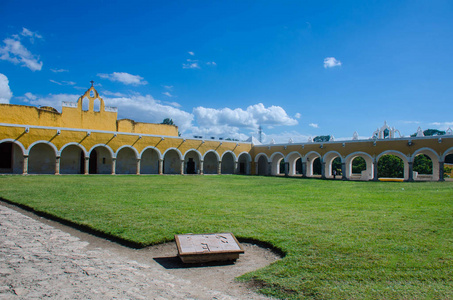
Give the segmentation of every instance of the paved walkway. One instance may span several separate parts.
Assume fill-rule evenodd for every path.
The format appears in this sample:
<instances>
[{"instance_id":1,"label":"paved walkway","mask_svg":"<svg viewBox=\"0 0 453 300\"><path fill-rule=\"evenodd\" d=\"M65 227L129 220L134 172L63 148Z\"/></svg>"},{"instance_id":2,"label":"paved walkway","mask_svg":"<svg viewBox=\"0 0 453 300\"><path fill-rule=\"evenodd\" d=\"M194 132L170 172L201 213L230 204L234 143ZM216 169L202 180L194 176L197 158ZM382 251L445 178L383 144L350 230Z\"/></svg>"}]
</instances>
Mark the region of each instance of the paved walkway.
<instances>
[{"instance_id":1,"label":"paved walkway","mask_svg":"<svg viewBox=\"0 0 453 300\"><path fill-rule=\"evenodd\" d=\"M104 249L99 248L87 247L89 243L60 230L30 218L14 210L0 205L0 299L41 299L45 298L58 299L236 299L236 298L217 291L195 285L190 281L178 278L166 272L157 266L141 264L121 257Z\"/></svg>"}]
</instances>

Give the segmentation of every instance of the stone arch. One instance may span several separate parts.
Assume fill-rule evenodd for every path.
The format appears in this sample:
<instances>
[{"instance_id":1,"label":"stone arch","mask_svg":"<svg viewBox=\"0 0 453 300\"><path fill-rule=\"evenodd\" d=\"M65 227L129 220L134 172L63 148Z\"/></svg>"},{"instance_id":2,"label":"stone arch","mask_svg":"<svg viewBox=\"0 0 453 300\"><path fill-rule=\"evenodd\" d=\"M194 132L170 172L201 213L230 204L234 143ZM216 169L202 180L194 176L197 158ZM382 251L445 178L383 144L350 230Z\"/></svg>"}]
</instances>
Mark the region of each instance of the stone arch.
<instances>
[{"instance_id":1,"label":"stone arch","mask_svg":"<svg viewBox=\"0 0 453 300\"><path fill-rule=\"evenodd\" d=\"M366 152L358 151L359 152L354 152L350 154L344 159L345 165L344 175L346 179L351 180L370 180L374 179L375 174L374 169L374 165L372 156ZM353 160L358 157L360 157L364 159L366 163L366 170L364 170L358 175L353 175L352 170Z\"/></svg>"},{"instance_id":2,"label":"stone arch","mask_svg":"<svg viewBox=\"0 0 453 300\"><path fill-rule=\"evenodd\" d=\"M236 158L234 153L230 151L226 151L222 154L221 161L221 174L234 174L235 170L235 164Z\"/></svg>"},{"instance_id":3,"label":"stone arch","mask_svg":"<svg viewBox=\"0 0 453 300\"><path fill-rule=\"evenodd\" d=\"M139 154L137 150L133 147L129 145L124 145L119 148L115 154L116 162L116 167L115 174L137 174L137 159L139 158Z\"/></svg>"},{"instance_id":4,"label":"stone arch","mask_svg":"<svg viewBox=\"0 0 453 300\"><path fill-rule=\"evenodd\" d=\"M285 158L283 154L280 152L275 152L271 155L270 159L271 163L271 175L277 176L275 175L280 175L283 170L280 170L280 164L281 160Z\"/></svg>"},{"instance_id":5,"label":"stone arch","mask_svg":"<svg viewBox=\"0 0 453 300\"><path fill-rule=\"evenodd\" d=\"M60 174L85 174L85 165L86 149L81 145L77 143L68 143L61 148L59 152L60 154Z\"/></svg>"},{"instance_id":6,"label":"stone arch","mask_svg":"<svg viewBox=\"0 0 453 300\"><path fill-rule=\"evenodd\" d=\"M4 139L0 141L0 173L21 174L23 173L24 161L24 157L25 149L21 143L12 139Z\"/></svg>"},{"instance_id":7,"label":"stone arch","mask_svg":"<svg viewBox=\"0 0 453 300\"><path fill-rule=\"evenodd\" d=\"M324 172L325 178L332 178L334 177L333 174L332 164L335 159L339 157L342 163L344 162L343 158L339 152L335 151L330 151L326 153L325 153L322 159L324 163Z\"/></svg>"},{"instance_id":8,"label":"stone arch","mask_svg":"<svg viewBox=\"0 0 453 300\"><path fill-rule=\"evenodd\" d=\"M36 141L29 146L28 151L28 173L33 174L55 174L56 168L56 159L58 151L56 147L51 143L47 141Z\"/></svg>"},{"instance_id":9,"label":"stone arch","mask_svg":"<svg viewBox=\"0 0 453 300\"><path fill-rule=\"evenodd\" d=\"M249 153L247 152L243 152L238 155L238 168L237 173L241 175L250 175L251 173L251 163L252 159Z\"/></svg>"},{"instance_id":10,"label":"stone arch","mask_svg":"<svg viewBox=\"0 0 453 300\"><path fill-rule=\"evenodd\" d=\"M113 164L113 158L115 158L114 152L108 145L102 144L97 144L92 147L89 152L89 174L112 174Z\"/></svg>"},{"instance_id":11,"label":"stone arch","mask_svg":"<svg viewBox=\"0 0 453 300\"><path fill-rule=\"evenodd\" d=\"M439 169L439 163L441 160L440 156L432 149L427 147L425 147L417 150L412 154L411 161L415 163L415 158L419 155L423 154L429 157L432 163L432 173L430 174L419 174L415 172L414 171L413 179L416 180L423 180L438 181L440 176Z\"/></svg>"},{"instance_id":12,"label":"stone arch","mask_svg":"<svg viewBox=\"0 0 453 300\"><path fill-rule=\"evenodd\" d=\"M442 161L444 162L447 156L451 154L453 154L453 147L452 147L448 149L443 153L442 157Z\"/></svg>"},{"instance_id":13,"label":"stone arch","mask_svg":"<svg viewBox=\"0 0 453 300\"><path fill-rule=\"evenodd\" d=\"M385 155L393 155L398 157L403 161L404 167L403 174L403 178L404 180L408 180L409 178L409 161L408 157L401 152L400 151L392 150L386 150L378 155L376 158L376 162L378 163L380 158L381 158Z\"/></svg>"},{"instance_id":14,"label":"stone arch","mask_svg":"<svg viewBox=\"0 0 453 300\"><path fill-rule=\"evenodd\" d=\"M184 174L198 174L200 170L200 163L202 155L201 154L198 150L194 149L190 149L185 152L184 159Z\"/></svg>"},{"instance_id":15,"label":"stone arch","mask_svg":"<svg viewBox=\"0 0 453 300\"><path fill-rule=\"evenodd\" d=\"M164 152L163 157L163 173L166 174L181 174L181 162L183 159L181 152L176 148L172 147L173 148L169 148Z\"/></svg>"},{"instance_id":16,"label":"stone arch","mask_svg":"<svg viewBox=\"0 0 453 300\"><path fill-rule=\"evenodd\" d=\"M303 171L302 168L298 168L297 166L300 161L301 164L302 160L302 156L299 152L295 151L294 151L290 153L285 157L285 162L287 162L289 166L288 175L290 176L294 176L299 174L303 175Z\"/></svg>"},{"instance_id":17,"label":"stone arch","mask_svg":"<svg viewBox=\"0 0 453 300\"><path fill-rule=\"evenodd\" d=\"M216 174L218 173L218 169L220 158L220 157L216 151L212 150L210 150L205 153L203 157L203 173L206 174Z\"/></svg>"},{"instance_id":18,"label":"stone arch","mask_svg":"<svg viewBox=\"0 0 453 300\"><path fill-rule=\"evenodd\" d=\"M255 156L255 166L256 170L255 174L258 175L269 175L268 170L269 172L269 166L268 168L269 163L269 159L267 155L264 153L259 153L259 154Z\"/></svg>"},{"instance_id":19,"label":"stone arch","mask_svg":"<svg viewBox=\"0 0 453 300\"><path fill-rule=\"evenodd\" d=\"M159 174L159 162L161 158L161 156L160 152L157 148L150 146L142 150L140 154L140 174Z\"/></svg>"},{"instance_id":20,"label":"stone arch","mask_svg":"<svg viewBox=\"0 0 453 300\"><path fill-rule=\"evenodd\" d=\"M314 151L310 151L305 155L306 165L306 175L307 177L311 177L314 176L313 167L313 163L317 158L322 159L322 157L318 152Z\"/></svg>"}]
</instances>

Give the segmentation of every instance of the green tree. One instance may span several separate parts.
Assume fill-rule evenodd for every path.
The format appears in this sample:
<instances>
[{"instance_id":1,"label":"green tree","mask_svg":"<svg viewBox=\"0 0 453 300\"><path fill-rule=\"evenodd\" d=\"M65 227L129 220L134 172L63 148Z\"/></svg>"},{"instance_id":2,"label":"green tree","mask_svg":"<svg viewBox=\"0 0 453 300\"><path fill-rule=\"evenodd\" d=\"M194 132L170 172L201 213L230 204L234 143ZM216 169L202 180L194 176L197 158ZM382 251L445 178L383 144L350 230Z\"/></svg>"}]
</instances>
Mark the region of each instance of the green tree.
<instances>
[{"instance_id":1,"label":"green tree","mask_svg":"<svg viewBox=\"0 0 453 300\"><path fill-rule=\"evenodd\" d=\"M328 142L330 140L331 136L329 135L325 135L323 136L317 136L313 138L313 141L316 142Z\"/></svg>"},{"instance_id":2,"label":"green tree","mask_svg":"<svg viewBox=\"0 0 453 300\"><path fill-rule=\"evenodd\" d=\"M337 175L340 175L341 173L341 161L340 157L336 157L332 162L332 170L336 170L337 171Z\"/></svg>"},{"instance_id":3,"label":"green tree","mask_svg":"<svg viewBox=\"0 0 453 300\"><path fill-rule=\"evenodd\" d=\"M413 165L413 170L419 173L420 174L432 174L432 162L430 158L426 155L424 154L420 154L415 157Z\"/></svg>"},{"instance_id":4,"label":"green tree","mask_svg":"<svg viewBox=\"0 0 453 300\"><path fill-rule=\"evenodd\" d=\"M322 169L321 160L319 157L317 158L313 161L313 175L321 175L322 173Z\"/></svg>"},{"instance_id":5,"label":"green tree","mask_svg":"<svg viewBox=\"0 0 453 300\"><path fill-rule=\"evenodd\" d=\"M359 156L357 157L355 157L352 162L352 173L360 173L365 170L366 170L366 162L364 158Z\"/></svg>"},{"instance_id":6,"label":"green tree","mask_svg":"<svg viewBox=\"0 0 453 300\"><path fill-rule=\"evenodd\" d=\"M424 136L430 136L445 135L446 133L447 132L436 129L427 129L423 131ZM415 137L416 135L416 133L415 133L411 135L411 137Z\"/></svg>"},{"instance_id":7,"label":"green tree","mask_svg":"<svg viewBox=\"0 0 453 300\"><path fill-rule=\"evenodd\" d=\"M172 119L168 118L165 118L161 124L171 125L175 125Z\"/></svg>"},{"instance_id":8,"label":"green tree","mask_svg":"<svg viewBox=\"0 0 453 300\"><path fill-rule=\"evenodd\" d=\"M404 176L404 164L401 158L398 157L394 155L384 155L379 159L378 164L378 177L397 178L403 178Z\"/></svg>"}]
</instances>

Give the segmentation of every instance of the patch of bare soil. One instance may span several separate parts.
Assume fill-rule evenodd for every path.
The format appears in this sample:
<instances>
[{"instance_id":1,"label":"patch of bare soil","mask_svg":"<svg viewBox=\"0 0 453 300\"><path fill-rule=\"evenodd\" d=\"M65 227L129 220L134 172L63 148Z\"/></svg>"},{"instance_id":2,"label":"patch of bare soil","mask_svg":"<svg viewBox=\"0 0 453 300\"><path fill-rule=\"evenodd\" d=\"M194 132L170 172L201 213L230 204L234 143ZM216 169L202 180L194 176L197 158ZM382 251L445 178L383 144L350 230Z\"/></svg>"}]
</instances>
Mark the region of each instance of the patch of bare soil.
<instances>
[{"instance_id":1,"label":"patch of bare soil","mask_svg":"<svg viewBox=\"0 0 453 300\"><path fill-rule=\"evenodd\" d=\"M272 263L281 258L278 254L269 249L250 243L240 243L245 251L236 262L232 263L183 264L177 256L177 250L176 243L172 242L148 247L141 249L132 249L78 230L60 223L36 215L28 211L19 208L13 205L2 203L2 204L18 211L32 218L66 232L81 239L89 243L88 248L102 248L109 251L114 255L118 255L142 263L158 267L175 276L190 281L196 285L223 292L229 295L237 297L241 299L267 299L266 297L256 294L250 285L246 283L235 281L235 278L246 273L262 268Z\"/></svg>"}]
</instances>

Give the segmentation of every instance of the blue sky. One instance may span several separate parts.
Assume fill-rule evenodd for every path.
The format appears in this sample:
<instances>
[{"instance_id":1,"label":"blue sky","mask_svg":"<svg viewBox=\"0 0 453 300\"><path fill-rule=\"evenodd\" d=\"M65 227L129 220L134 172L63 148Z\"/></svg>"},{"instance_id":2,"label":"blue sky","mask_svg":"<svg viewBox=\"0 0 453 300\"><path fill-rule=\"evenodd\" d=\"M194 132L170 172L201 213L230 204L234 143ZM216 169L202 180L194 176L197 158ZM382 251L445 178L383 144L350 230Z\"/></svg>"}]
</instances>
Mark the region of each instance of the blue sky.
<instances>
[{"instance_id":1,"label":"blue sky","mask_svg":"<svg viewBox=\"0 0 453 300\"><path fill-rule=\"evenodd\" d=\"M453 1L57 1L24 1L2 0L0 4L0 103L32 105L49 105L61 110L61 101L74 101L88 89L92 80L107 105L119 107L119 118L159 123L166 117L172 118L186 138L196 135L243 139L253 135L257 138L258 126L263 128L263 142L287 142L290 138L295 142L306 142L308 138L320 135L333 135L337 139L350 139L356 130L361 138L367 138L386 121L407 137L419 128L446 129L453 126L452 102L453 94Z\"/></svg>"}]
</instances>

